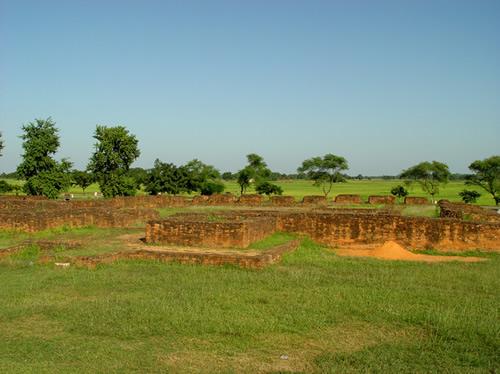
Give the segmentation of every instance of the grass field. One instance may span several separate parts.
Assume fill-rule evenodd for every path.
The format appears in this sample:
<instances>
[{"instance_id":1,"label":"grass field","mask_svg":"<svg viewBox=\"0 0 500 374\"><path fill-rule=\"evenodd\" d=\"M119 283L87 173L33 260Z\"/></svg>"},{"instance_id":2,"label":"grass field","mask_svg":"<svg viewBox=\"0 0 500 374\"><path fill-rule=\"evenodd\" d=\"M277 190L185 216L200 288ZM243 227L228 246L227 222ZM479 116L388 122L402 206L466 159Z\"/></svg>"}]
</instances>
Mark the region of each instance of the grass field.
<instances>
[{"instance_id":1,"label":"grass field","mask_svg":"<svg viewBox=\"0 0 500 374\"><path fill-rule=\"evenodd\" d=\"M407 372L494 372L500 368L499 322L498 318L500 255L488 254L489 261L481 263L442 263L430 264L394 262L338 257L334 251L304 239L296 252L286 255L282 263L260 270L248 270L232 267L212 267L139 261L124 261L90 270L78 268L61 269L36 263L38 248L31 247L19 254L0 260L0 369L1 373L115 372L333 372ZM99 240L94 252L106 251L105 241L122 230L84 228L74 230L60 229L34 234L41 238L73 238ZM24 235L3 232L0 236L0 247L23 239ZM268 239L267 245L283 241L288 237L280 235ZM70 250L68 255L89 254L84 250ZM265 241L257 244L255 248L266 248Z\"/></svg>"},{"instance_id":2,"label":"grass field","mask_svg":"<svg viewBox=\"0 0 500 374\"><path fill-rule=\"evenodd\" d=\"M335 184L330 195L332 198L338 194L360 194L366 201L369 195L390 195L390 190L395 186L402 183L400 180L349 180L348 182ZM451 201L462 201L458 193L464 189L475 190L481 193L481 197L477 200L479 205L494 205L494 201L489 194L477 187L471 186L465 186L464 181L453 181L442 187L437 199L447 199ZM313 185L312 181L302 180L283 180L274 182L282 187L285 195L294 196L297 200L301 200L304 195L318 195L322 194L321 189ZM72 187L70 192L74 194L76 198L92 197L94 192L99 192L98 184L94 184L86 189L84 195L80 187ZM226 187L226 191L239 195L239 187L235 181L225 182ZM410 196L427 196L417 184L409 188ZM20 184L21 182L14 180L6 180L7 182ZM246 193L254 193L253 189L249 189Z\"/></svg>"}]
</instances>

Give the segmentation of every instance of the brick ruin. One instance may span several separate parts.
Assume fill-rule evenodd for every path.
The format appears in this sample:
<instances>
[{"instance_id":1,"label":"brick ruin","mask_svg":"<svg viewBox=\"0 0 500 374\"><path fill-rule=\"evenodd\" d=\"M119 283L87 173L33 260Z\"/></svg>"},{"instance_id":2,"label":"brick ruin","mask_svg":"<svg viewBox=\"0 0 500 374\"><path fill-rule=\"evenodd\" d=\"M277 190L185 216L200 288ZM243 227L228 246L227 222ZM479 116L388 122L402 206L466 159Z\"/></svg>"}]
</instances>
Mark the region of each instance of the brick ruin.
<instances>
[{"instance_id":1,"label":"brick ruin","mask_svg":"<svg viewBox=\"0 0 500 374\"><path fill-rule=\"evenodd\" d=\"M360 195L352 194L340 194L335 197L335 198L334 202L338 204L362 204L362 200Z\"/></svg>"},{"instance_id":2,"label":"brick ruin","mask_svg":"<svg viewBox=\"0 0 500 374\"><path fill-rule=\"evenodd\" d=\"M499 215L494 211L490 211L471 205L441 202L441 218L411 217L402 216L390 209L340 209L328 208L325 196L305 196L302 205L289 197L277 197L269 202L260 202L264 206L254 210L242 210L218 213L214 216L186 214L161 220L156 208L192 206L194 202L190 198L171 196L141 196L105 200L53 201L36 198L0 198L0 229L13 229L31 232L65 225L71 227L92 226L103 227L128 227L148 220L147 236L149 242L163 242L176 244L244 248L254 241L259 240L276 231L285 231L307 235L317 242L331 246L363 243L381 243L392 240L413 248L433 247L439 250L467 250L479 248L487 250L500 250L500 228ZM204 204L216 204L215 201L222 201L221 205L246 206L241 202L234 202L231 196L225 194L204 200ZM257 199L250 195L247 206L257 207ZM273 210L265 208L266 204L277 206Z\"/></svg>"},{"instance_id":3,"label":"brick ruin","mask_svg":"<svg viewBox=\"0 0 500 374\"><path fill-rule=\"evenodd\" d=\"M368 201L369 204L375 205L382 204L387 205L391 205L395 203L395 197L391 195L381 195L383 196L377 195L371 195L373 196L369 196Z\"/></svg>"},{"instance_id":4,"label":"brick ruin","mask_svg":"<svg viewBox=\"0 0 500 374\"><path fill-rule=\"evenodd\" d=\"M423 197L408 196L404 198L404 203L408 205L427 205L429 204L429 200L427 198Z\"/></svg>"},{"instance_id":5,"label":"brick ruin","mask_svg":"<svg viewBox=\"0 0 500 374\"><path fill-rule=\"evenodd\" d=\"M399 242L409 247L417 249L434 248L440 250L471 250L480 248L486 250L500 250L500 224L469 222L453 219L446 219L404 216L388 214L374 214L370 212L314 211L285 211L269 210L261 211L220 212L213 221L203 220L199 214L196 218L182 213L164 220L147 222L146 237L149 243L166 243L178 245L233 246L245 247L254 240L259 240L277 231L289 232L306 235L318 242L329 246L382 243L390 240Z\"/></svg>"}]
</instances>

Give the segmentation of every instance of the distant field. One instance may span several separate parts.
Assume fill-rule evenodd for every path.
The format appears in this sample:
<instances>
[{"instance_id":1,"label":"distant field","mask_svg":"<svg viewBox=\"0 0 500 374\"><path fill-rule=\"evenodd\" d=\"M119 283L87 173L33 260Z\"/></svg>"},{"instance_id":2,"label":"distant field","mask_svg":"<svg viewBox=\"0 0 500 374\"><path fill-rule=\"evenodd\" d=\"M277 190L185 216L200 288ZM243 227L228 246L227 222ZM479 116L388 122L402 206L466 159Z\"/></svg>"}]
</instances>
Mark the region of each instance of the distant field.
<instances>
[{"instance_id":1,"label":"distant field","mask_svg":"<svg viewBox=\"0 0 500 374\"><path fill-rule=\"evenodd\" d=\"M360 194L365 201L369 195L389 195L391 188L403 182L396 180L351 180L345 183L335 184L330 195L332 198L338 194ZM461 201L458 193L464 189L476 190L482 194L478 201L478 205L494 205L494 201L489 194L478 188L471 186L465 186L464 181L453 181L442 187L437 199L447 199L451 201ZM322 194L321 189L313 185L312 181L302 180L284 180L273 182L282 187L285 195L293 196L299 201L304 195L315 195ZM86 189L84 195L80 187L72 187L70 191L78 198L82 197L91 197L99 188L97 184L93 184ZM239 195L239 187L235 181L225 182L226 186L226 191ZM411 196L426 196L417 184L409 189ZM10 183L22 184L22 182L10 179L4 179ZM254 193L253 189L249 189L246 193Z\"/></svg>"}]
</instances>

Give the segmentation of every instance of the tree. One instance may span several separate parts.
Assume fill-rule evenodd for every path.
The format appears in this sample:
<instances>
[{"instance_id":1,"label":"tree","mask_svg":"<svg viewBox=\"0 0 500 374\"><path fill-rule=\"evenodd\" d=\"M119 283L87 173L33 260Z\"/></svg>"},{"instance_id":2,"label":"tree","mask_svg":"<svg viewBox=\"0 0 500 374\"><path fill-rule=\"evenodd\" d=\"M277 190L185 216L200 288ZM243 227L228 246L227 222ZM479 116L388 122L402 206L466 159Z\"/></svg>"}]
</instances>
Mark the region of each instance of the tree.
<instances>
[{"instance_id":1,"label":"tree","mask_svg":"<svg viewBox=\"0 0 500 374\"><path fill-rule=\"evenodd\" d=\"M17 177L26 179L23 189L28 195L42 195L52 198L57 198L60 192L67 191L71 185L71 179L69 173L71 163L64 158L60 163L53 159L53 156L57 151L60 144L59 141L58 130L55 126L55 122L49 117L47 120L37 119L33 122L27 124L22 127L24 134L19 137L23 140L23 147L24 151L22 163L17 167Z\"/></svg>"},{"instance_id":2,"label":"tree","mask_svg":"<svg viewBox=\"0 0 500 374\"><path fill-rule=\"evenodd\" d=\"M223 180L228 181L234 179L236 179L234 175L232 174L234 173L229 172L225 172L221 174L223 175L221 176Z\"/></svg>"},{"instance_id":3,"label":"tree","mask_svg":"<svg viewBox=\"0 0 500 374\"><path fill-rule=\"evenodd\" d=\"M12 185L11 185L5 181L4 180L0 180L0 193L4 193L11 192L13 189Z\"/></svg>"},{"instance_id":4,"label":"tree","mask_svg":"<svg viewBox=\"0 0 500 374\"><path fill-rule=\"evenodd\" d=\"M483 160L476 160L470 164L469 168L474 174L467 177L466 184L479 186L492 195L496 205L498 206L500 202L500 156L492 156Z\"/></svg>"},{"instance_id":5,"label":"tree","mask_svg":"<svg viewBox=\"0 0 500 374\"><path fill-rule=\"evenodd\" d=\"M74 184L82 188L82 191L85 192L85 189L91 185L94 181L93 175L85 171L81 171L75 170L72 173L72 177Z\"/></svg>"},{"instance_id":6,"label":"tree","mask_svg":"<svg viewBox=\"0 0 500 374\"><path fill-rule=\"evenodd\" d=\"M401 199L405 197L409 194L407 190L404 186L400 185L393 187L390 192L391 192L392 195L397 197L397 198Z\"/></svg>"},{"instance_id":7,"label":"tree","mask_svg":"<svg viewBox=\"0 0 500 374\"><path fill-rule=\"evenodd\" d=\"M257 194L274 195L282 195L283 191L283 189L279 186L266 181L261 183L257 185L256 190Z\"/></svg>"},{"instance_id":8,"label":"tree","mask_svg":"<svg viewBox=\"0 0 500 374\"><path fill-rule=\"evenodd\" d=\"M459 194L464 202L465 203L474 203L478 200L477 199L482 195L476 191L472 190L467 190L465 189L460 192L459 193Z\"/></svg>"},{"instance_id":9,"label":"tree","mask_svg":"<svg viewBox=\"0 0 500 374\"><path fill-rule=\"evenodd\" d=\"M214 181L208 180L202 184L200 191L201 195L205 195L207 196L215 194L219 194L223 192L225 188L225 186L222 182L218 181Z\"/></svg>"},{"instance_id":10,"label":"tree","mask_svg":"<svg viewBox=\"0 0 500 374\"><path fill-rule=\"evenodd\" d=\"M0 156L2 156L2 151L4 148L4 143L2 137L2 133L0 133Z\"/></svg>"},{"instance_id":11,"label":"tree","mask_svg":"<svg viewBox=\"0 0 500 374\"><path fill-rule=\"evenodd\" d=\"M186 192L190 193L191 192L198 191L203 194L203 191L208 192L213 188L216 190L220 190L220 186L222 186L222 192L224 189L224 184L220 180L220 173L214 166L205 164L198 159L194 159L182 166L187 176L185 187Z\"/></svg>"},{"instance_id":12,"label":"tree","mask_svg":"<svg viewBox=\"0 0 500 374\"><path fill-rule=\"evenodd\" d=\"M327 154L322 157L314 157L303 161L302 166L297 169L299 174L305 174L307 178L313 180L315 185L322 188L322 190L326 198L331 191L334 183L345 182L345 177L341 172L348 169L348 164L345 158L331 154Z\"/></svg>"},{"instance_id":13,"label":"tree","mask_svg":"<svg viewBox=\"0 0 500 374\"><path fill-rule=\"evenodd\" d=\"M244 194L249 187L254 183L257 185L264 182L271 177L271 170L267 166L262 157L254 153L246 155L248 163L245 167L238 172L236 176L237 182L240 187L240 194Z\"/></svg>"},{"instance_id":14,"label":"tree","mask_svg":"<svg viewBox=\"0 0 500 374\"><path fill-rule=\"evenodd\" d=\"M409 184L416 182L421 186L422 190L430 195L433 202L435 201L434 196L439 193L440 184L445 184L449 181L450 173L448 167L446 164L436 161L429 162L425 161L420 163L405 170L401 174L399 178L406 179Z\"/></svg>"},{"instance_id":15,"label":"tree","mask_svg":"<svg viewBox=\"0 0 500 374\"><path fill-rule=\"evenodd\" d=\"M148 173L145 185L145 190L151 194L154 195L161 193L166 193L175 195L185 191L185 181L187 177L185 170L171 163L166 163L162 162L157 158L154 163L154 167Z\"/></svg>"},{"instance_id":16,"label":"tree","mask_svg":"<svg viewBox=\"0 0 500 374\"><path fill-rule=\"evenodd\" d=\"M92 173L99 184L101 191L105 197L124 196L134 195L136 191L136 183L134 179L127 174L132 163L139 157L140 153L138 146L138 141L134 135L130 134L128 130L122 126L109 127L105 126L97 126L95 132L94 137L97 141L95 145L95 150L88 165L88 170Z\"/></svg>"}]
</instances>

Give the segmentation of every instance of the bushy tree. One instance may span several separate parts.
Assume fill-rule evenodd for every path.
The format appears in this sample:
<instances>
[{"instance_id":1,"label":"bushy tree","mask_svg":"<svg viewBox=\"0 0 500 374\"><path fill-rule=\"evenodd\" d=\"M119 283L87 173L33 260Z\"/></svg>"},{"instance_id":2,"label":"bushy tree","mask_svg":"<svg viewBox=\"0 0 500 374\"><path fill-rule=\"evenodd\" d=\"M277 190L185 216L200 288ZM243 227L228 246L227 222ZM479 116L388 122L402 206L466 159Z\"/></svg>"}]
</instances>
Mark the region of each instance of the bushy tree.
<instances>
[{"instance_id":1,"label":"bushy tree","mask_svg":"<svg viewBox=\"0 0 500 374\"><path fill-rule=\"evenodd\" d=\"M74 184L82 188L82 191L85 192L85 189L91 185L94 181L94 179L93 175L85 171L81 171L75 170L72 173L72 179Z\"/></svg>"},{"instance_id":2,"label":"bushy tree","mask_svg":"<svg viewBox=\"0 0 500 374\"><path fill-rule=\"evenodd\" d=\"M166 163L162 162L157 158L154 163L154 167L149 171L146 179L145 188L146 191L153 195L161 193L166 193L175 195L185 191L185 187L187 176L187 174L185 170L171 163Z\"/></svg>"},{"instance_id":3,"label":"bushy tree","mask_svg":"<svg viewBox=\"0 0 500 374\"><path fill-rule=\"evenodd\" d=\"M222 182L218 181L213 181L209 180L207 181L206 181L201 185L200 190L201 195L205 195L207 196L215 194L219 194L223 192L225 188L225 186Z\"/></svg>"},{"instance_id":4,"label":"bushy tree","mask_svg":"<svg viewBox=\"0 0 500 374\"><path fill-rule=\"evenodd\" d=\"M322 190L326 198L331 191L334 183L345 182L345 177L342 171L348 170L348 164L345 158L343 157L332 154L327 154L322 157L314 157L303 161L302 165L297 169L299 174L305 174L307 178L314 181L314 185L322 188Z\"/></svg>"},{"instance_id":5,"label":"bushy tree","mask_svg":"<svg viewBox=\"0 0 500 374\"><path fill-rule=\"evenodd\" d=\"M409 193L405 187L401 185L397 185L399 186L396 186L391 189L391 194L396 197L400 199L401 199L407 196Z\"/></svg>"},{"instance_id":6,"label":"bushy tree","mask_svg":"<svg viewBox=\"0 0 500 374\"><path fill-rule=\"evenodd\" d=\"M94 137L97 141L95 144L95 150L91 158L87 169L92 173L99 184L101 191L105 197L124 196L134 195L136 193L137 185L134 179L128 174L131 164L139 157L140 153L138 146L138 141L134 135L130 134L128 130L122 126L109 127L105 126L97 126L95 132Z\"/></svg>"},{"instance_id":7,"label":"bushy tree","mask_svg":"<svg viewBox=\"0 0 500 374\"><path fill-rule=\"evenodd\" d=\"M429 162L425 161L420 163L405 170L401 173L400 178L407 180L407 183L412 183L417 182L421 187L423 191L429 194L434 202L434 196L439 193L440 185L448 183L450 173L447 165L443 163L436 161Z\"/></svg>"},{"instance_id":8,"label":"bushy tree","mask_svg":"<svg viewBox=\"0 0 500 374\"><path fill-rule=\"evenodd\" d=\"M229 172L225 172L221 174L223 175L221 176L223 180L227 181L231 180L236 179L236 178L233 173Z\"/></svg>"},{"instance_id":9,"label":"bushy tree","mask_svg":"<svg viewBox=\"0 0 500 374\"><path fill-rule=\"evenodd\" d=\"M459 195L465 203L475 203L477 200L481 195L479 192L472 190L467 190L465 189L460 192L459 191Z\"/></svg>"},{"instance_id":10,"label":"bushy tree","mask_svg":"<svg viewBox=\"0 0 500 374\"><path fill-rule=\"evenodd\" d=\"M196 158L183 165L182 167L187 175L186 183L184 187L187 193L199 191L201 193L210 191L212 187L219 190L222 185L222 192L224 189L224 185L219 178L221 178L220 173L214 166L205 164Z\"/></svg>"},{"instance_id":11,"label":"bushy tree","mask_svg":"<svg viewBox=\"0 0 500 374\"><path fill-rule=\"evenodd\" d=\"M2 156L2 152L4 148L4 143L2 138L2 134L0 131L0 156Z\"/></svg>"},{"instance_id":12,"label":"bushy tree","mask_svg":"<svg viewBox=\"0 0 500 374\"><path fill-rule=\"evenodd\" d=\"M273 195L282 195L283 191L283 189L279 186L266 181L261 183L256 186L256 191L258 194Z\"/></svg>"},{"instance_id":13,"label":"bushy tree","mask_svg":"<svg viewBox=\"0 0 500 374\"><path fill-rule=\"evenodd\" d=\"M249 187L254 183L258 185L266 181L270 178L271 174L271 170L270 170L262 157L254 153L246 155L248 163L245 167L238 172L236 176L238 185L240 186L240 194L244 194Z\"/></svg>"},{"instance_id":14,"label":"bushy tree","mask_svg":"<svg viewBox=\"0 0 500 374\"><path fill-rule=\"evenodd\" d=\"M71 185L71 178L69 172L71 164L68 160L64 159L60 162L55 161L53 157L60 145L59 141L58 130L55 126L55 122L49 118L44 120L38 118L33 122L27 124L22 127L24 134L20 136L23 141L23 148L24 150L23 159L17 170L18 177L26 179L23 189L28 195L42 195L52 198L57 198L60 193L68 190Z\"/></svg>"},{"instance_id":15,"label":"bushy tree","mask_svg":"<svg viewBox=\"0 0 500 374\"><path fill-rule=\"evenodd\" d=\"M0 193L4 193L11 192L13 190L12 185L11 185L5 181L4 180L0 180Z\"/></svg>"},{"instance_id":16,"label":"bushy tree","mask_svg":"<svg viewBox=\"0 0 500 374\"><path fill-rule=\"evenodd\" d=\"M492 195L496 205L499 205L500 201L500 156L492 156L483 160L476 160L470 164L469 168L474 174L467 177L466 184L479 186Z\"/></svg>"}]
</instances>

